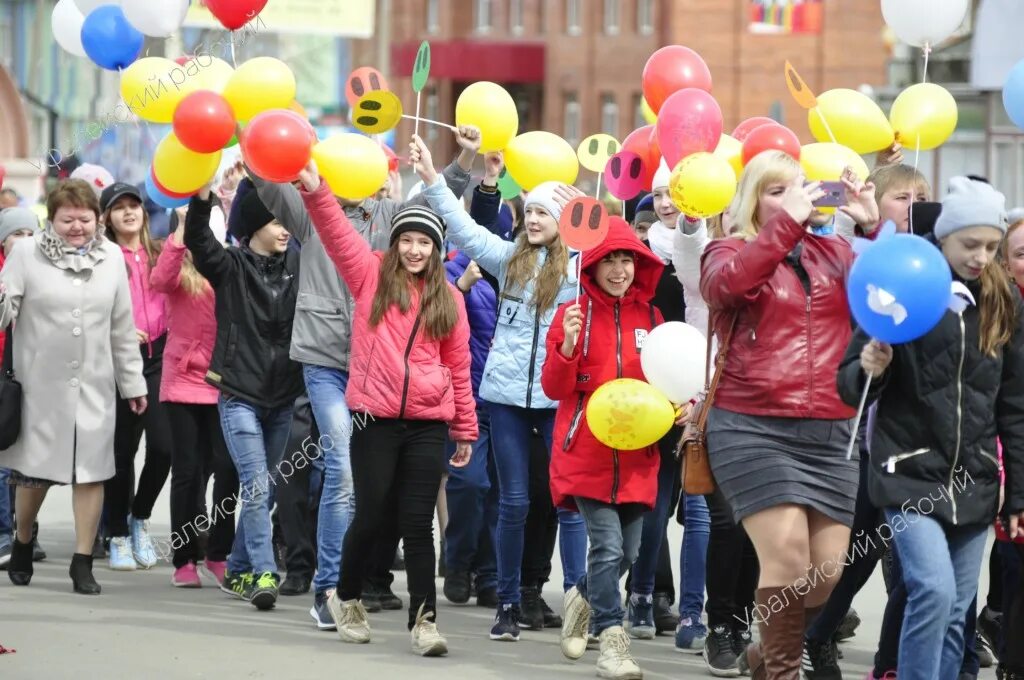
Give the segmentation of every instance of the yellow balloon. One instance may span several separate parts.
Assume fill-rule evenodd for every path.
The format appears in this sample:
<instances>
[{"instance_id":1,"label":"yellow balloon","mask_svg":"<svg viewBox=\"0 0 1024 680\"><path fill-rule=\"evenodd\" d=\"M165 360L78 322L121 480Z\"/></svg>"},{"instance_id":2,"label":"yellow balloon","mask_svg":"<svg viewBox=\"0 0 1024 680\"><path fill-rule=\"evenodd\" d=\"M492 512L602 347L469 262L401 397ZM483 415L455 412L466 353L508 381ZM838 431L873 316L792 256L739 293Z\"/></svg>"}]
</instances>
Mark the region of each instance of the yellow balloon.
<instances>
[{"instance_id":1,"label":"yellow balloon","mask_svg":"<svg viewBox=\"0 0 1024 680\"><path fill-rule=\"evenodd\" d=\"M807 180L812 181L839 181L846 166L851 167L861 181L865 181L870 171L864 159L851 149L840 144L826 143L815 143L802 146L800 162Z\"/></svg>"},{"instance_id":2,"label":"yellow balloon","mask_svg":"<svg viewBox=\"0 0 1024 680\"><path fill-rule=\"evenodd\" d=\"M894 132L884 114L874 101L862 93L855 90L840 88L827 91L817 97L818 106L808 111L808 124L815 139L820 142L832 142L828 129L835 135L835 142L849 147L859 154L873 153L891 146L894 140ZM825 117L828 127L822 122L821 117Z\"/></svg>"},{"instance_id":3,"label":"yellow balloon","mask_svg":"<svg viewBox=\"0 0 1024 680\"><path fill-rule=\"evenodd\" d=\"M742 143L729 135L723 134L718 145L714 150L713 155L726 160L733 169L738 180L743 171L742 152Z\"/></svg>"},{"instance_id":4,"label":"yellow balloon","mask_svg":"<svg viewBox=\"0 0 1024 680\"><path fill-rule=\"evenodd\" d=\"M213 178L220 164L222 152L218 151L210 154L198 153L190 150L181 143L172 131L160 141L154 153L152 168L155 176L161 186L172 192L184 194L191 194L196 192Z\"/></svg>"},{"instance_id":5,"label":"yellow balloon","mask_svg":"<svg viewBox=\"0 0 1024 680\"><path fill-rule=\"evenodd\" d=\"M381 147L371 139L362 135L353 133L342 133L333 136L314 146L312 155L322 176L330 186L333 193L340 198L352 200L360 200L372 195L384 185L388 175L388 159Z\"/></svg>"},{"instance_id":6,"label":"yellow balloon","mask_svg":"<svg viewBox=\"0 0 1024 680\"><path fill-rule=\"evenodd\" d=\"M234 71L223 91L223 96L231 106L238 121L247 121L264 111L272 109L288 108L296 96L296 81L290 68L278 59L267 57L258 57L246 61Z\"/></svg>"},{"instance_id":7,"label":"yellow balloon","mask_svg":"<svg viewBox=\"0 0 1024 680\"><path fill-rule=\"evenodd\" d=\"M196 64L186 63L185 68L190 86L192 91L203 90L209 90L220 94L224 92L235 71L228 63L219 58L211 57L211 63L205 66L197 60L192 60Z\"/></svg>"},{"instance_id":8,"label":"yellow balloon","mask_svg":"<svg viewBox=\"0 0 1024 680\"><path fill-rule=\"evenodd\" d=\"M504 151L504 159L508 171L520 186L528 192L545 181L555 181L571 185L576 181L579 171L579 162L575 150L562 138L552 133L544 131L533 131L516 136L507 146Z\"/></svg>"},{"instance_id":9,"label":"yellow balloon","mask_svg":"<svg viewBox=\"0 0 1024 680\"><path fill-rule=\"evenodd\" d=\"M671 175L669 185L671 198L678 209L687 216L705 218L721 213L726 209L736 193L737 180L734 168L728 161L711 153L699 152L686 157L677 164Z\"/></svg>"},{"instance_id":10,"label":"yellow balloon","mask_svg":"<svg viewBox=\"0 0 1024 680\"><path fill-rule=\"evenodd\" d=\"M658 116L650 106L647 101L646 98L642 97L641 112L646 123L652 125L656 123Z\"/></svg>"},{"instance_id":11,"label":"yellow balloon","mask_svg":"<svg viewBox=\"0 0 1024 680\"><path fill-rule=\"evenodd\" d=\"M504 149L517 134L519 125L518 111L514 101L507 91L500 85L487 81L479 81L468 86L460 95L456 104L456 126L471 125L477 126L481 132L481 144L480 153L487 153Z\"/></svg>"},{"instance_id":12,"label":"yellow balloon","mask_svg":"<svg viewBox=\"0 0 1024 680\"><path fill-rule=\"evenodd\" d=\"M674 419L674 407L664 395L646 382L633 379L617 379L600 386L591 396L586 409L587 423L591 431L599 441L608 446L623 451L643 449L657 442L671 429Z\"/></svg>"},{"instance_id":13,"label":"yellow balloon","mask_svg":"<svg viewBox=\"0 0 1024 680\"><path fill-rule=\"evenodd\" d=\"M958 111L956 101L947 89L932 83L920 83L912 86L903 91L893 103L890 113L890 120L901 144L910 150L931 150L943 144L955 130L958 119Z\"/></svg>"},{"instance_id":14,"label":"yellow balloon","mask_svg":"<svg viewBox=\"0 0 1024 680\"><path fill-rule=\"evenodd\" d=\"M138 116L144 120L157 123L171 123L177 106L187 93L172 80L172 72L180 68L174 61L161 57L145 57L134 62L121 72L120 93L127 106ZM180 80L185 81L184 72Z\"/></svg>"}]
</instances>

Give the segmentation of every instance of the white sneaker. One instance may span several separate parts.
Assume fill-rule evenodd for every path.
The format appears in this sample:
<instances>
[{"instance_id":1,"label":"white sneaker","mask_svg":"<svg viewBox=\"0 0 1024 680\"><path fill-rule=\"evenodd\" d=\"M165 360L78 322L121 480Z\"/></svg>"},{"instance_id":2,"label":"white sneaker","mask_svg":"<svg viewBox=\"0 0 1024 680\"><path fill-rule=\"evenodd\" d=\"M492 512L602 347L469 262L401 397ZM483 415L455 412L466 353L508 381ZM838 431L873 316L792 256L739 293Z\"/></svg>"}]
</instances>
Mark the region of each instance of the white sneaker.
<instances>
[{"instance_id":1,"label":"white sneaker","mask_svg":"<svg viewBox=\"0 0 1024 680\"><path fill-rule=\"evenodd\" d=\"M365 609L359 600L340 601L337 592L333 592L328 600L328 608L335 623L338 634L342 641L359 644L370 643L371 631Z\"/></svg>"},{"instance_id":2,"label":"white sneaker","mask_svg":"<svg viewBox=\"0 0 1024 680\"><path fill-rule=\"evenodd\" d=\"M141 520L129 516L129 522L132 552L135 560L142 569L149 569L157 564L158 559L149 531L149 520Z\"/></svg>"},{"instance_id":3,"label":"white sneaker","mask_svg":"<svg viewBox=\"0 0 1024 680\"><path fill-rule=\"evenodd\" d=\"M586 651L591 613L591 608L577 588L573 587L565 595L560 644L563 654L568 658L574 660L581 658Z\"/></svg>"},{"instance_id":4,"label":"white sneaker","mask_svg":"<svg viewBox=\"0 0 1024 680\"><path fill-rule=\"evenodd\" d=\"M447 639L440 634L434 621L435 613L431 612L423 613L425 603L420 605L415 623L410 633L412 648L415 653L425 657L442 656L448 653Z\"/></svg>"},{"instance_id":5,"label":"white sneaker","mask_svg":"<svg viewBox=\"0 0 1024 680\"><path fill-rule=\"evenodd\" d=\"M630 652L630 640L628 635L621 626L614 626L603 631L599 637L600 641L600 655L597 662L597 675L602 678L607 678L615 680L642 680L644 674Z\"/></svg>"},{"instance_id":6,"label":"white sneaker","mask_svg":"<svg viewBox=\"0 0 1024 680\"><path fill-rule=\"evenodd\" d=\"M129 537L124 536L120 537L112 537L110 541L109 552L109 568L113 570L127 571L136 570L137 566L135 558L133 556Z\"/></svg>"}]
</instances>

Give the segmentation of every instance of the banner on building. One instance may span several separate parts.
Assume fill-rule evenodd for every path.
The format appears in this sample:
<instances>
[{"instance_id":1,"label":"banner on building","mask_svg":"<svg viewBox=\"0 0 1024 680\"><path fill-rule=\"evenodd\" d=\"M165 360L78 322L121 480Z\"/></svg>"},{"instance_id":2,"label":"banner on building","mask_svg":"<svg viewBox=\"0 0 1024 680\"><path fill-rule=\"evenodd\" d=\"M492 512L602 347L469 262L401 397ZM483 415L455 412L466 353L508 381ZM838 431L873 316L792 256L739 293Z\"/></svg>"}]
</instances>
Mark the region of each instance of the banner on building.
<instances>
[{"instance_id":1,"label":"banner on building","mask_svg":"<svg viewBox=\"0 0 1024 680\"><path fill-rule=\"evenodd\" d=\"M749 25L751 33L764 34L819 34L822 29L824 7L822 0L749 0Z\"/></svg>"},{"instance_id":2,"label":"banner on building","mask_svg":"<svg viewBox=\"0 0 1024 680\"><path fill-rule=\"evenodd\" d=\"M325 34L337 37L371 38L374 30L375 0L275 0L269 2L259 16L261 30L279 33ZM184 26L208 28L222 26L205 7L204 1L191 4Z\"/></svg>"}]
</instances>

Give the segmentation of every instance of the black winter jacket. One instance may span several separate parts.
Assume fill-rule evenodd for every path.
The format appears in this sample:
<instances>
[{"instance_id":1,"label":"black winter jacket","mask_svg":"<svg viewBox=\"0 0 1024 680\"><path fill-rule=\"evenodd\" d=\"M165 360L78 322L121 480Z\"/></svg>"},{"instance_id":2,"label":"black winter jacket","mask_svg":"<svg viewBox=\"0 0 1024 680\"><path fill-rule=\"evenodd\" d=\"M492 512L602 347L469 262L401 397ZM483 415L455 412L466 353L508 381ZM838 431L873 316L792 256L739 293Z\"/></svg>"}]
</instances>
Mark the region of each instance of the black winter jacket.
<instances>
[{"instance_id":1,"label":"black winter jacket","mask_svg":"<svg viewBox=\"0 0 1024 680\"><path fill-rule=\"evenodd\" d=\"M960 315L948 310L934 330L918 340L893 347L894 359L884 375L873 382L868 398L879 403L870 449L869 497L876 507L898 510L914 509L950 525L989 524L997 514L1000 481L996 437L1001 439L1007 475L1007 487L1004 513L1024 512L1024 307L1014 286L1018 307L1018 324L1013 336L996 357L983 354L979 347L979 308L970 306ZM837 372L840 397L850 406L858 406L866 378L858 358L870 338L858 327ZM980 301L980 283L967 283L976 300Z\"/></svg>"},{"instance_id":2,"label":"black winter jacket","mask_svg":"<svg viewBox=\"0 0 1024 680\"><path fill-rule=\"evenodd\" d=\"M218 327L215 346L206 381L226 394L237 397L259 407L275 408L291 404L304 390L300 366L288 357L298 288L299 252L290 248L285 253L268 257L257 255L248 246L224 248L216 239L209 226L211 203L192 197L186 219L184 243L192 254L195 267L211 283L216 295L215 313Z\"/></svg>"}]
</instances>

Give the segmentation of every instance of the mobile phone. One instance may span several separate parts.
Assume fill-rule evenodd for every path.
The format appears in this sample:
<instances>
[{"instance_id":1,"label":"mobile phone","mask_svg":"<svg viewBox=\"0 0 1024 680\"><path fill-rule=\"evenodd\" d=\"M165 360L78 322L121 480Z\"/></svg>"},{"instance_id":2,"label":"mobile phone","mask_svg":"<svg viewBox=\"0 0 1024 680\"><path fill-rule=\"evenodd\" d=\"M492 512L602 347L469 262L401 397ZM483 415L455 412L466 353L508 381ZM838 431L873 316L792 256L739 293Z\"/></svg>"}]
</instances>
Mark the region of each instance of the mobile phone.
<instances>
[{"instance_id":1,"label":"mobile phone","mask_svg":"<svg viewBox=\"0 0 1024 680\"><path fill-rule=\"evenodd\" d=\"M845 185L839 180L834 182L821 182L820 187L825 194L820 198L812 203L816 207L837 207L845 205L847 203L845 194L846 190Z\"/></svg>"}]
</instances>

